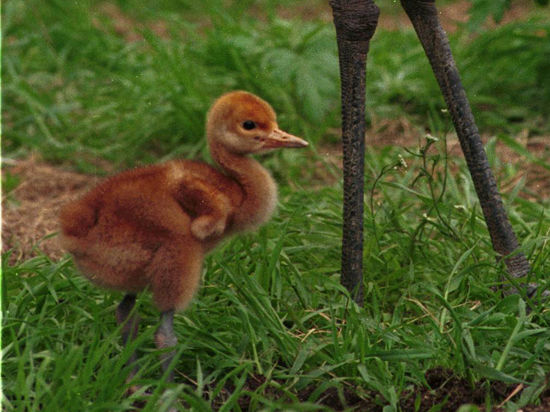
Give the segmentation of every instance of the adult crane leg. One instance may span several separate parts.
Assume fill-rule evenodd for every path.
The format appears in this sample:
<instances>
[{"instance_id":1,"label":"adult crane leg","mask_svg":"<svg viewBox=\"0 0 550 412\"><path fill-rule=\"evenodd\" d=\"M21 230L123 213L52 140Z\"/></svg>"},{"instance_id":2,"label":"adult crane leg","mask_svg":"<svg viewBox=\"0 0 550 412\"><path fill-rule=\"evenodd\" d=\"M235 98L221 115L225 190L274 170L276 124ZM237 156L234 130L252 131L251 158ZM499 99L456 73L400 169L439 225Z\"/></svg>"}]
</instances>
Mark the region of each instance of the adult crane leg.
<instances>
[{"instance_id":1,"label":"adult crane leg","mask_svg":"<svg viewBox=\"0 0 550 412\"><path fill-rule=\"evenodd\" d=\"M362 265L363 243L364 150L365 132L365 85L366 61L370 40L377 26L379 10L372 0L331 0L338 45L341 84L344 187L342 261L342 283L350 292L357 303L362 304L363 298Z\"/></svg>"},{"instance_id":2,"label":"adult crane leg","mask_svg":"<svg viewBox=\"0 0 550 412\"><path fill-rule=\"evenodd\" d=\"M448 108L470 171L495 251L504 259L509 274L514 278L522 278L526 276L530 269L529 263L523 253L517 252L519 245L506 213L476 125L449 45L448 39L439 21L435 0L401 0L402 5L410 19L423 46L441 90ZM528 292L534 292L532 287Z\"/></svg>"}]
</instances>

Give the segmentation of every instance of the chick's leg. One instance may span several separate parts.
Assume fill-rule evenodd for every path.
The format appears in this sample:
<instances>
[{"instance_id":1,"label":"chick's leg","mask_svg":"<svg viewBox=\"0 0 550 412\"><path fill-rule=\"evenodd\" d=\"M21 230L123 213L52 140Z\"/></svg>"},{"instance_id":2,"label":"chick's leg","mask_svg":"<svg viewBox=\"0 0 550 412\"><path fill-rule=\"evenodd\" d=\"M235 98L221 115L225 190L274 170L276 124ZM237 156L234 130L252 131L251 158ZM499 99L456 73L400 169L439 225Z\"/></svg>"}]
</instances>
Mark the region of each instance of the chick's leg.
<instances>
[{"instance_id":1,"label":"chick's leg","mask_svg":"<svg viewBox=\"0 0 550 412\"><path fill-rule=\"evenodd\" d=\"M117 323L123 327L121 331L123 344L126 345L137 336L139 323L139 316L135 313L131 313L135 305L136 295L127 293L116 309L116 315ZM128 366L134 364L137 358L135 351L134 350L128 362ZM137 372L137 367L134 366L128 378L129 381Z\"/></svg>"},{"instance_id":2,"label":"chick's leg","mask_svg":"<svg viewBox=\"0 0 550 412\"><path fill-rule=\"evenodd\" d=\"M150 265L149 272L151 279L151 289L154 301L161 314L160 325L155 334L155 341L157 348L162 349L172 348L178 343L173 328L173 318L176 310L182 310L188 305L199 285L204 252L200 243L194 241L194 237L190 236L184 240L173 238L166 242L157 252ZM162 353L162 367L166 372L174 356L175 350ZM173 373L169 372L168 380L173 380Z\"/></svg>"},{"instance_id":3,"label":"chick's leg","mask_svg":"<svg viewBox=\"0 0 550 412\"><path fill-rule=\"evenodd\" d=\"M158 349L164 349L173 348L177 345L178 341L173 329L173 323L174 311L172 310L162 312L160 325L155 334L155 343ZM175 350L171 350L163 353L161 357L163 369L166 373L175 354ZM169 381L173 381L174 374L172 369L169 373L167 379Z\"/></svg>"}]
</instances>

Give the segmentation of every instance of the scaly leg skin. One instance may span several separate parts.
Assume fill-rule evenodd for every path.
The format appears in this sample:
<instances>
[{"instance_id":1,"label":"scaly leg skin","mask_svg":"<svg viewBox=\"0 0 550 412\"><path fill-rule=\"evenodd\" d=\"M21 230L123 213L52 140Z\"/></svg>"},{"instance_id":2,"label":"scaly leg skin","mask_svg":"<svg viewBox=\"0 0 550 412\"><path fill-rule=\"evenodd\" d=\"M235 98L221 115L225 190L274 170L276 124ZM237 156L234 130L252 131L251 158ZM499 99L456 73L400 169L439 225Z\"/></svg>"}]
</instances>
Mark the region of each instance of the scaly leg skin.
<instances>
[{"instance_id":1,"label":"scaly leg skin","mask_svg":"<svg viewBox=\"0 0 550 412\"><path fill-rule=\"evenodd\" d=\"M118 324L122 324L122 336L123 344L126 345L132 340L136 338L138 331L139 317L136 313L132 315L132 311L135 305L136 296L132 294L127 294L117 308L116 312L116 316ZM177 344L177 339L173 331L173 321L174 311L168 311L161 314L161 323L155 334L155 341L157 348L162 349L173 347ZM166 372L174 356L174 351L169 351L171 352L162 354L162 363L163 371ZM136 353L133 352L128 362L129 365L134 364L137 358ZM135 365L128 378L128 382L134 377L138 370ZM138 387L134 386L129 389L129 394L136 392ZM173 372L170 372L167 379L169 381L173 381ZM174 412L178 410L170 407L169 412Z\"/></svg>"},{"instance_id":2,"label":"scaly leg skin","mask_svg":"<svg viewBox=\"0 0 550 412\"><path fill-rule=\"evenodd\" d=\"M363 238L364 153L365 147L365 85L366 63L370 40L374 34L378 21L379 9L372 0L331 0L339 54L342 101L342 128L344 183L343 227L342 250L342 266L341 281L359 305L363 305L363 276L362 272Z\"/></svg>"},{"instance_id":3,"label":"scaly leg skin","mask_svg":"<svg viewBox=\"0 0 550 412\"><path fill-rule=\"evenodd\" d=\"M160 325L155 333L155 343L158 349L163 349L174 348L178 342L178 341L173 329L173 325L174 311L172 310L162 312ZM161 354L162 366L164 373L167 371L175 355L175 350L172 350ZM165 380L168 382L172 382L174 378L174 373L172 369ZM177 412L176 407L171 407L167 412Z\"/></svg>"},{"instance_id":4,"label":"scaly leg skin","mask_svg":"<svg viewBox=\"0 0 550 412\"><path fill-rule=\"evenodd\" d=\"M121 331L123 344L127 345L129 341L133 340L137 337L139 322L139 317L136 313L132 314L132 311L135 305L136 295L127 293L117 308L116 313L117 324L122 325L122 329ZM131 371L127 379L128 382L134 377L137 372L137 366L134 366ZM137 358L135 350L128 361L128 365L134 364Z\"/></svg>"},{"instance_id":5,"label":"scaly leg skin","mask_svg":"<svg viewBox=\"0 0 550 412\"><path fill-rule=\"evenodd\" d=\"M525 278L531 269L524 254L517 251L519 245L506 213L476 125L455 63L452 55L447 36L439 21L438 13L433 0L401 0L401 3L412 23L428 58L447 105L470 171L495 251L503 259L512 278L516 279ZM522 284L527 296L532 297L536 291L536 286ZM514 287L509 287L506 293L516 293L520 292Z\"/></svg>"},{"instance_id":6,"label":"scaly leg skin","mask_svg":"<svg viewBox=\"0 0 550 412\"><path fill-rule=\"evenodd\" d=\"M174 311L172 310L161 313L161 322L155 334L155 343L158 349L166 349L175 347L178 341L173 329L173 323ZM166 372L175 354L175 350L166 352L161 355L163 372ZM173 371L170 371L167 378L169 382L173 381L174 375Z\"/></svg>"}]
</instances>

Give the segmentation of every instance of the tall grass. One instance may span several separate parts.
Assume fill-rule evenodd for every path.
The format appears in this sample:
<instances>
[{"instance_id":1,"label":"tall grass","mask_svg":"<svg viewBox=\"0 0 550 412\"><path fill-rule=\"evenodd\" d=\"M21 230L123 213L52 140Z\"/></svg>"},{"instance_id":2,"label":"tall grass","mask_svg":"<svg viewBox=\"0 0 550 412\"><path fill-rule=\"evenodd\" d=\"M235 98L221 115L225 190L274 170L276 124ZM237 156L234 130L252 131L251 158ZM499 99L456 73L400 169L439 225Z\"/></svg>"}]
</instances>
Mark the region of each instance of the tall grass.
<instances>
[{"instance_id":1,"label":"tall grass","mask_svg":"<svg viewBox=\"0 0 550 412\"><path fill-rule=\"evenodd\" d=\"M221 92L237 88L250 90L269 100L281 114L280 123L314 142L326 140L327 130L339 125L339 96L337 57L334 31L330 23L279 19L272 3L265 2L263 15L243 13L238 3L227 10L214 0L201 2L201 8L189 2L121 2L117 13L107 12L103 3L92 1L70 2L26 2L7 2L4 9L4 95L5 153L14 157L33 148L51 160L65 161L69 158L81 168L90 168L98 157L123 166L184 153L192 155L205 149L202 139L204 114L210 104ZM451 37L466 88L483 131L498 131L511 134L526 128L536 134L549 132L549 123L543 109L550 104L548 81L548 23L542 20L514 24L470 38L461 34ZM367 100L369 115L397 117L405 114L424 126L428 120L441 125L443 102L420 46L411 30L389 32L380 30L373 39L368 63Z\"/></svg>"},{"instance_id":2,"label":"tall grass","mask_svg":"<svg viewBox=\"0 0 550 412\"><path fill-rule=\"evenodd\" d=\"M175 368L177 384L159 384L159 361L152 342L158 316L147 293L138 300L138 310L142 316L141 337L129 348L122 348L113 312L121 296L99 290L78 275L69 259L53 262L41 257L3 267L4 314L3 345L4 403L6 410L64 410L69 406L79 410L129 410L136 400L147 400L146 410L156 410L162 396L175 397L180 408L238 410L244 401L252 409L318 410L328 387L343 392L351 387L359 397L374 397L374 402L387 410L398 410L401 396L413 385L425 385L424 371L435 366L446 367L467 378L472 385L482 379L524 385L526 389L509 403L510 410L534 401L544 389L545 375L550 364L548 316L546 308L524 301L520 295L502 298L498 288L505 268L496 262L464 164L453 175L446 173L443 141L436 152L393 150L368 155L378 173L369 176L365 189L373 195L372 205L367 204L365 263L366 303L358 309L338 282L341 187L313 190L282 188L279 212L274 220L256 233L237 237L216 250L207 260L203 286L190 309L176 317L175 326L180 340ZM544 284L548 266L550 219L542 205L521 201L511 215L533 267L532 280ZM140 353L140 373L133 380L143 390L125 398L126 361L136 346ZM409 167L398 167L400 154ZM251 376L261 383L251 388ZM378 163L395 167L378 168ZM154 395L142 394L148 388Z\"/></svg>"}]
</instances>

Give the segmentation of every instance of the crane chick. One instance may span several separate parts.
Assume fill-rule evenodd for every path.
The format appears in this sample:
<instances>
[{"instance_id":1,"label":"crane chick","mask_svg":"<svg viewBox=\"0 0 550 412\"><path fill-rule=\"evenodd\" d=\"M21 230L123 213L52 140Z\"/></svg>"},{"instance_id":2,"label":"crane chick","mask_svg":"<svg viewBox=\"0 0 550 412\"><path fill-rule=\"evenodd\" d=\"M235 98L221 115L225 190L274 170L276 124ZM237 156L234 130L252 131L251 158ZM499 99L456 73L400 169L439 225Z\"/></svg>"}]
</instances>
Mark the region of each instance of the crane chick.
<instances>
[{"instance_id":1,"label":"crane chick","mask_svg":"<svg viewBox=\"0 0 550 412\"><path fill-rule=\"evenodd\" d=\"M84 275L94 283L102 287L127 292L117 310L117 320L122 326L123 343L137 335L138 317L131 314L137 293L148 287L152 293L154 302L161 313L161 323L155 334L155 343L158 348L173 348L178 342L173 330L173 312L183 309L189 304L199 285L204 256L224 238L232 234L256 228L270 219L277 201L276 185L270 174L258 162L248 155L278 148L296 148L308 146L308 142L279 129L275 113L269 104L255 95L242 91L234 91L221 96L212 106L207 116L206 136L212 158L219 165L218 169L203 162L190 160L177 160L127 171L107 179L78 200L68 204L62 209L60 217L62 245L73 255L75 263ZM167 369L174 354L173 350L163 355L163 368ZM135 361L135 353L130 361Z\"/></svg>"}]
</instances>

